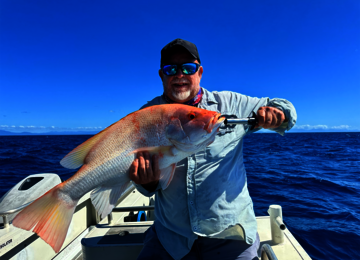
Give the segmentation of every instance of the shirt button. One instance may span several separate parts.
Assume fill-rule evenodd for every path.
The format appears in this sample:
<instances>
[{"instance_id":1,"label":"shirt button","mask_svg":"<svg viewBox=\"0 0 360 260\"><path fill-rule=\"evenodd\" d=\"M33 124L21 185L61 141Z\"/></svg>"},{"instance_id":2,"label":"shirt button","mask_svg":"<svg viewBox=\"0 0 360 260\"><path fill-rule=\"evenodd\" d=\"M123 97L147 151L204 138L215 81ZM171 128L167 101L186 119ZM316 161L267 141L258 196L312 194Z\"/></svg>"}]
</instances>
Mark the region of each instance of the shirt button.
<instances>
[{"instance_id":1,"label":"shirt button","mask_svg":"<svg viewBox=\"0 0 360 260\"><path fill-rule=\"evenodd\" d=\"M193 205L195 203L192 201L190 201L190 204Z\"/></svg>"},{"instance_id":2,"label":"shirt button","mask_svg":"<svg viewBox=\"0 0 360 260\"><path fill-rule=\"evenodd\" d=\"M194 226L193 229L194 230L196 231L197 230L197 226Z\"/></svg>"}]
</instances>

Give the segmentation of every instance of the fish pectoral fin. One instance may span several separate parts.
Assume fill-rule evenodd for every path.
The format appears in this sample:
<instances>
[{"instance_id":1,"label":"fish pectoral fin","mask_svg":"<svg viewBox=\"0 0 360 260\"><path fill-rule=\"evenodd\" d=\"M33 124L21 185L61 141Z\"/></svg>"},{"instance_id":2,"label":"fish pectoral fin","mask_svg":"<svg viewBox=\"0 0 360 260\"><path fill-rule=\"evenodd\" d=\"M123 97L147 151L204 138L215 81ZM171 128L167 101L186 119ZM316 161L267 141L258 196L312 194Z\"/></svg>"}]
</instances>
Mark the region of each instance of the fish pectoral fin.
<instances>
[{"instance_id":1,"label":"fish pectoral fin","mask_svg":"<svg viewBox=\"0 0 360 260\"><path fill-rule=\"evenodd\" d=\"M165 190L169 185L173 178L176 166L176 164L172 164L166 168L162 169L160 169L161 173L160 172L160 177L159 181L163 190Z\"/></svg>"},{"instance_id":2,"label":"fish pectoral fin","mask_svg":"<svg viewBox=\"0 0 360 260\"><path fill-rule=\"evenodd\" d=\"M143 147L136 149L129 153L129 155L138 153L139 152L148 152L152 155L153 154L159 154L160 157L165 154L172 155L174 155L173 151L174 147L175 146L158 146L154 147Z\"/></svg>"},{"instance_id":3,"label":"fish pectoral fin","mask_svg":"<svg viewBox=\"0 0 360 260\"><path fill-rule=\"evenodd\" d=\"M187 152L194 153L202 147L200 146L202 146L206 147L203 144L195 145L190 142L180 142L176 140L172 139L169 139L170 142L174 144L175 147L179 150L184 151L182 152Z\"/></svg>"},{"instance_id":4,"label":"fish pectoral fin","mask_svg":"<svg viewBox=\"0 0 360 260\"><path fill-rule=\"evenodd\" d=\"M90 195L92 203L97 211L100 215L102 219L106 217L112 210L115 206L122 193L131 185L131 181L126 181L126 183L121 183L117 185L112 185L112 183L105 184L93 190Z\"/></svg>"}]
</instances>

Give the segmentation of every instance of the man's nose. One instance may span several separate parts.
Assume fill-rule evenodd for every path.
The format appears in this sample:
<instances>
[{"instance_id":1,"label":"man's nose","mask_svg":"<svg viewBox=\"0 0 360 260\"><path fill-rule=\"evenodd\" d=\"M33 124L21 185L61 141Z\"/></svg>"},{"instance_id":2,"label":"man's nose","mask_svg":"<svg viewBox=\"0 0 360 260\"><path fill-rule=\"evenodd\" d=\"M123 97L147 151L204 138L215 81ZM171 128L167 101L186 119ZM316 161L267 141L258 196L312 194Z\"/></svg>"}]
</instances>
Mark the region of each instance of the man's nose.
<instances>
[{"instance_id":1,"label":"man's nose","mask_svg":"<svg viewBox=\"0 0 360 260\"><path fill-rule=\"evenodd\" d=\"M184 75L181 68L179 68L178 67L177 72L174 76L179 77L183 77Z\"/></svg>"}]
</instances>

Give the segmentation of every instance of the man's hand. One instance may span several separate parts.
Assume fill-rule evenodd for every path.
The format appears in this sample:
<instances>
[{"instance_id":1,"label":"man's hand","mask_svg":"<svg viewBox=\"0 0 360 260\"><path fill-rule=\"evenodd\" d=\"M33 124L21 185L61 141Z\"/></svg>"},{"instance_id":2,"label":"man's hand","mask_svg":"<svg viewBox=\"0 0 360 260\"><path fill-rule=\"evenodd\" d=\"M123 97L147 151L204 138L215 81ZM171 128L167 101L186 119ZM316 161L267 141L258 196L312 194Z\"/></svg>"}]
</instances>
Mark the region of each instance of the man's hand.
<instances>
[{"instance_id":1,"label":"man's hand","mask_svg":"<svg viewBox=\"0 0 360 260\"><path fill-rule=\"evenodd\" d=\"M150 156L148 152L137 152L137 157L133 162L130 168L129 176L132 181L137 184L141 184L144 188L151 192L155 190L158 184L160 177L159 161L157 155L153 155L150 161Z\"/></svg>"},{"instance_id":2,"label":"man's hand","mask_svg":"<svg viewBox=\"0 0 360 260\"><path fill-rule=\"evenodd\" d=\"M272 128L276 128L280 126L284 121L285 120L285 116L283 112L279 109L272 107L260 107L258 111L257 112L257 117L258 123L255 127L255 128L262 127L265 129Z\"/></svg>"}]
</instances>

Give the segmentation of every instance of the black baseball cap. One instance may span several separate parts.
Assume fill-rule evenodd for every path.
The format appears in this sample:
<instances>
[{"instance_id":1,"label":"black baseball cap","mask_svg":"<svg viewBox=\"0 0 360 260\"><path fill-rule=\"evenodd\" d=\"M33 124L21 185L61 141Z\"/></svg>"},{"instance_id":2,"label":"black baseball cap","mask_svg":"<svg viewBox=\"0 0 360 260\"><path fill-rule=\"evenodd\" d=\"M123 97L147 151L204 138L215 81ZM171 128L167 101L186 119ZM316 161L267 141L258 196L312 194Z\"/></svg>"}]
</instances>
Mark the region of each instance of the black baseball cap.
<instances>
[{"instance_id":1,"label":"black baseball cap","mask_svg":"<svg viewBox=\"0 0 360 260\"><path fill-rule=\"evenodd\" d=\"M188 41L179 38L172 41L165 46L161 51L161 62L160 66L162 67L166 62L166 60L170 55L179 51L179 48L182 48L186 50L201 64L201 63L198 51L196 45Z\"/></svg>"}]
</instances>

